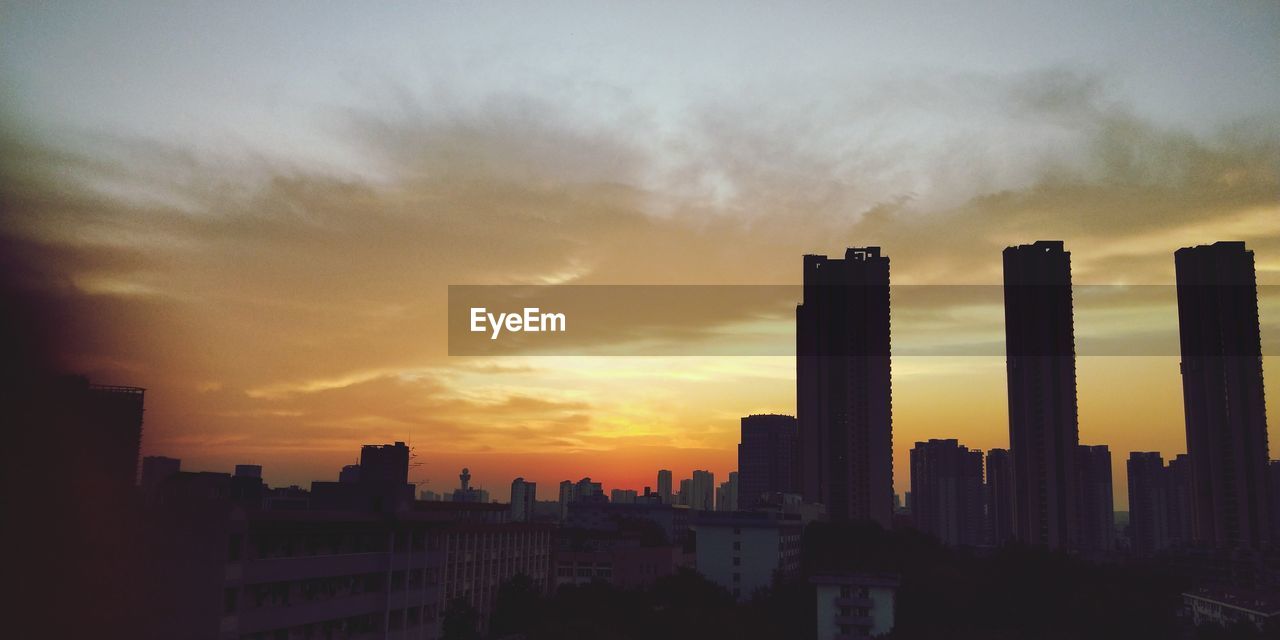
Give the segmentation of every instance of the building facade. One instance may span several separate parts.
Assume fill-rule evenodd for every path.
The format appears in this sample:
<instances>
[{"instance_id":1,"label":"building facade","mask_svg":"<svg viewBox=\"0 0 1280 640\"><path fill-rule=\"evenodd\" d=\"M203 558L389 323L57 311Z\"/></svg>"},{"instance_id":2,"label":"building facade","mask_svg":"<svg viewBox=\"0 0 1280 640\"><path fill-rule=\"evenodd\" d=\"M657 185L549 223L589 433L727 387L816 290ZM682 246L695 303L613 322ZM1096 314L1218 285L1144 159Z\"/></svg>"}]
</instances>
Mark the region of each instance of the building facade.
<instances>
[{"instance_id":1,"label":"building facade","mask_svg":"<svg viewBox=\"0 0 1280 640\"><path fill-rule=\"evenodd\" d=\"M1079 496L1077 500L1079 521L1077 548L1105 552L1115 550L1115 520L1111 455L1107 445L1079 445L1076 454L1076 488Z\"/></svg>"},{"instance_id":2,"label":"building facade","mask_svg":"<svg viewBox=\"0 0 1280 640\"><path fill-rule=\"evenodd\" d=\"M1192 482L1192 534L1197 542L1221 548L1264 548L1271 539L1267 477L1268 450L1254 254L1241 242L1220 242L1210 245L1178 249L1175 254L1181 362L1187 442Z\"/></svg>"},{"instance_id":3,"label":"building facade","mask_svg":"<svg viewBox=\"0 0 1280 640\"><path fill-rule=\"evenodd\" d=\"M1006 355L1011 456L1013 464L1014 532L1017 539L1026 544L1054 549L1070 547L1078 538L1078 521L1075 456L1078 443L1078 420L1070 261L1070 255L1060 241L1039 241L1033 244L1008 247L1003 252Z\"/></svg>"},{"instance_id":4,"label":"building facade","mask_svg":"<svg viewBox=\"0 0 1280 640\"><path fill-rule=\"evenodd\" d=\"M741 439L738 449L739 498L740 508L748 509L753 507L768 493L799 493L799 464L798 427L795 417L784 415L752 415L741 418Z\"/></svg>"},{"instance_id":5,"label":"building facade","mask_svg":"<svg viewBox=\"0 0 1280 640\"><path fill-rule=\"evenodd\" d=\"M917 529L933 535L949 546L977 546L984 543L983 479L983 453L977 450L970 450L953 439L932 439L926 442L917 442L910 453L910 464L913 505L912 519Z\"/></svg>"},{"instance_id":6,"label":"building facade","mask_svg":"<svg viewBox=\"0 0 1280 640\"><path fill-rule=\"evenodd\" d=\"M693 526L696 543L696 569L705 577L727 589L738 599L746 599L758 590L770 586L776 573L785 577L797 575L799 569L802 526L798 517L787 517L774 514L741 512L733 513L702 512L696 515Z\"/></svg>"},{"instance_id":7,"label":"building facade","mask_svg":"<svg viewBox=\"0 0 1280 640\"><path fill-rule=\"evenodd\" d=\"M1169 548L1169 503L1167 489L1166 468L1159 452L1131 452L1127 464L1127 474L1129 494L1129 536L1134 554L1148 556Z\"/></svg>"},{"instance_id":8,"label":"building facade","mask_svg":"<svg viewBox=\"0 0 1280 640\"><path fill-rule=\"evenodd\" d=\"M1013 522L1013 476L1011 459L1008 449L990 449L986 455L986 466L985 489L988 541L993 546L1001 546L1014 539Z\"/></svg>"},{"instance_id":9,"label":"building facade","mask_svg":"<svg viewBox=\"0 0 1280 640\"><path fill-rule=\"evenodd\" d=\"M815 575L810 581L814 584L816 596L817 640L859 640L880 637L892 632L895 621L895 596L900 581L897 576L881 574L857 573Z\"/></svg>"},{"instance_id":10,"label":"building facade","mask_svg":"<svg viewBox=\"0 0 1280 640\"><path fill-rule=\"evenodd\" d=\"M526 481L521 477L517 477L512 481L510 502L511 508L511 520L517 522L527 522L532 521L536 502L536 483Z\"/></svg>"},{"instance_id":11,"label":"building facade","mask_svg":"<svg viewBox=\"0 0 1280 640\"><path fill-rule=\"evenodd\" d=\"M841 260L813 254L804 256L803 302L797 306L797 415L800 435L801 487L806 501L823 503L832 521L869 520L891 527L893 498L889 262L878 247L849 248Z\"/></svg>"}]
</instances>

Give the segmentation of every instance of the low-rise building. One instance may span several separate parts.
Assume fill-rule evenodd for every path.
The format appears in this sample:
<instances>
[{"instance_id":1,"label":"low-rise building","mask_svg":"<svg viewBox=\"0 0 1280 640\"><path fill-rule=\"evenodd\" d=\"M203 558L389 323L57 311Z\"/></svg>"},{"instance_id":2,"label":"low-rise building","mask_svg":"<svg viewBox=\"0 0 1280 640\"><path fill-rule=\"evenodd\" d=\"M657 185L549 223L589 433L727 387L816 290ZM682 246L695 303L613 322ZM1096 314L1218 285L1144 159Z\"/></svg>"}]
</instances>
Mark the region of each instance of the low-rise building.
<instances>
[{"instance_id":1,"label":"low-rise building","mask_svg":"<svg viewBox=\"0 0 1280 640\"><path fill-rule=\"evenodd\" d=\"M761 588L770 587L776 574L785 577L797 575L799 567L802 525L798 516L759 512L703 512L698 514L693 523L696 552L696 568L704 576L729 590L736 598L745 599Z\"/></svg>"},{"instance_id":2,"label":"low-rise building","mask_svg":"<svg viewBox=\"0 0 1280 640\"><path fill-rule=\"evenodd\" d=\"M864 573L843 573L816 575L810 580L816 587L817 640L858 640L883 636L893 631L895 616L895 596L899 581L898 576Z\"/></svg>"}]
</instances>

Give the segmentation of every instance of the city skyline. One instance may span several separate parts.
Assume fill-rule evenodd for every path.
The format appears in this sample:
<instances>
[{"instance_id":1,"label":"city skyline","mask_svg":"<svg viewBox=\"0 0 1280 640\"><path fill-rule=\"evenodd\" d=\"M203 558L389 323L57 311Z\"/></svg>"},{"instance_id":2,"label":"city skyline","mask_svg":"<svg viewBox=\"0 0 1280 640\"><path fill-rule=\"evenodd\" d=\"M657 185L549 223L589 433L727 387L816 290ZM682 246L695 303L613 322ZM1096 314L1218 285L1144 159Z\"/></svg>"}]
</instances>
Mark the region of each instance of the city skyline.
<instances>
[{"instance_id":1,"label":"city skyline","mask_svg":"<svg viewBox=\"0 0 1280 640\"><path fill-rule=\"evenodd\" d=\"M1161 285L1168 290L1124 309L1076 308L1076 334L1124 341L1135 326L1176 327L1173 250L1221 240L1245 240L1256 254L1259 285L1280 286L1280 81L1275 6L1070 7L1015 3L989 14L957 6L911 11L892 4L811 8L631 7L624 14L562 2L512 13L497 7L423 7L390 11L317 7L304 21L285 8L230 4L177 11L146 2L116 8L38 5L14 7L0 28L0 144L4 215L0 228L0 268L51 312L47 329L61 335L58 366L100 380L148 388L146 455L170 455L207 470L260 462L273 484L301 484L336 474L362 442L410 441L424 457L413 478L449 487L464 466L498 498L518 474L545 487L588 475L610 487L641 488L663 467L683 478L702 468L723 479L735 466L739 419L750 414L794 413L794 365L786 357L449 358L444 311L450 284L801 284L797 256L876 244L893 257L895 285L999 284L1002 248L1049 237L1067 243L1077 285ZM909 443L949 437L980 451L1008 447L1003 357L894 357L894 485L909 486ZM1080 442L1111 445L1117 505L1126 504L1121 457L1129 451L1185 452L1178 356L1078 358ZM954 341L1001 331L1000 308L953 306L893 317L894 335ZM1262 296L1263 339L1280 334L1280 298ZM1280 415L1280 376L1266 386L1271 416ZM940 315L955 323L954 337L932 331Z\"/></svg>"},{"instance_id":2,"label":"city skyline","mask_svg":"<svg viewBox=\"0 0 1280 640\"><path fill-rule=\"evenodd\" d=\"M1065 434L1052 437L1062 439L1062 448L1069 450L1066 463L1061 463L1062 470L1045 469L1045 461L1025 462L1041 472L1065 477L1067 484L1059 489L1064 497L1059 499L1071 505L1054 507L1065 513L1067 508L1074 512L1068 518L1059 514L1054 537L1037 542L1051 547L1080 546L1088 549L1092 544L1087 539L1095 539L1110 528L1102 525L1096 516L1091 523L1085 515L1088 509L1109 513L1113 510L1112 499L1119 495L1113 485L1121 481L1126 501L1131 481L1123 465L1111 465L1109 445L1080 445L1075 424L1075 362L1080 356L1075 355L1070 255L1062 242L1041 240L1031 244L1011 246L1005 249L1005 286L1006 339L1011 342L1006 348L1016 356L1004 358L1009 379L1007 389L1010 406L1027 403L1030 392L1023 388L1027 384L1013 385L1014 373L1028 362L1045 362L1055 370L1065 367L1069 376L1064 387L1071 390L1066 422L1072 427ZM891 306L887 292L888 276L888 259L880 254L879 247L849 248L846 260L830 260L823 256L806 255L803 260L807 270L817 271L820 267L827 267L822 278L813 278L809 311L805 313L805 304L797 304L797 336L808 330L810 338L797 340L797 354L804 353L814 362L834 361L833 356L843 356L863 367L873 359L866 356L883 353L890 334L871 332L871 338L864 336L849 344L842 344L831 337L818 338L817 313L833 313L815 305L826 298L814 294L829 294L828 290L848 295L850 291L866 292L854 297L861 301L824 322L843 325L850 321L840 313L867 314L873 317L888 314ZM1230 318L1232 331L1243 331L1243 335L1229 339L1233 355L1246 355L1261 347L1257 330L1260 324L1257 311L1258 299L1253 253L1242 242L1219 241L1212 244L1181 248L1174 254L1182 261L1184 256L1199 255L1218 256L1219 261L1225 256L1235 260L1247 255L1247 262L1242 266L1236 262L1229 262L1230 268L1221 276L1198 276L1179 281L1180 300L1186 298L1189 302L1179 306L1181 337L1184 350L1191 349L1197 356L1204 357L1199 351L1207 348L1199 336L1199 324L1189 324L1188 318L1197 318L1188 310L1202 307L1199 301L1206 283L1222 284L1217 280L1203 280L1210 277L1226 278L1235 287L1246 286L1249 293L1248 299L1238 303L1234 297L1231 304L1244 304L1243 310L1223 317ZM707 509L717 491L713 479L714 473L695 467L681 481L680 500L697 509ZM1095 470L1079 471L1105 483L1105 503L1094 497L1091 504L1085 504L1086 489L1075 486L1083 480L1077 476L1075 456L1084 454L1094 450L1104 453L1103 467L1106 471L1100 479ZM669 469L658 469L655 484L607 485L598 481L593 484L601 495L624 493L647 495L651 488L656 496L663 494L664 480L670 485L673 472ZM755 414L741 417L740 443L735 447L738 464L724 475L737 475L744 455L743 444L748 442L748 426L760 420L785 419L793 426L799 422L795 416L783 414ZM1254 432L1266 424L1264 408L1259 397L1263 382L1259 374L1252 391L1250 412L1262 409L1263 414L1247 413L1245 419ZM1259 455L1262 462L1261 470L1251 470L1252 478L1263 479L1269 457L1266 448L1266 432L1262 431L1263 448L1247 445L1248 455ZM1188 406L1185 416L1187 435L1202 429L1203 419L1197 416L1201 409ZM1061 392L1051 388L1033 392L1047 394L1049 404L1060 404L1064 401L1053 398ZM470 469L463 467L459 491L468 492ZM1010 443L1019 431L1028 428L1016 420L1009 424ZM565 505L564 486L574 484L574 479L561 480L561 506ZM869 517L865 513L843 516L839 519L865 520ZM910 450L911 468L915 467L914 457L922 442L917 442ZM1016 449L1007 444L985 450L975 449L976 453L989 453L993 450L1001 451L1005 447ZM1198 313L1206 318L1222 313L1220 308L1211 313L1207 308ZM891 493L899 497L905 495L908 489L894 486ZM878 264L877 268L864 272L863 261L871 261ZM796 357L797 371L805 370L804 358ZM798 427L790 437L795 438L797 448L802 438ZM1028 328L1042 327L1042 333L1025 334ZM805 466L802 451L794 453L801 466ZM1263 509L1262 522L1269 523L1270 517ZM1186 378L1187 365L1183 364L1184 384L1191 384ZM524 482L523 476L515 476L513 485ZM1031 479L1015 480L1015 492L1017 484L1026 484ZM1049 525L1043 522L1034 528L1048 530ZM425 493L425 482L413 481ZM1014 506L1014 511L1028 509L1026 505ZM685 490L692 490L692 502L684 502L690 499ZM886 428L892 440L892 426L887 424ZM1099 548L1109 545L1109 540L1099 543ZM810 460L811 466L827 463ZM1152 453L1136 449L1129 453ZM820 452L809 456L821 457L827 455ZM1016 534L1016 527L1013 535L1027 537L1029 533ZM939 438L930 438L929 443L940 442ZM1059 362L1047 355L1066 359ZM260 477L261 465L254 465ZM495 503L502 495L498 493L494 495ZM818 384L811 373L811 384ZM582 478L583 483L591 479L588 475ZM1065 324L1057 325L1061 318L1065 318ZM881 525L888 526L887 515ZM572 486L569 501L574 501ZM1186 356L1179 356L1184 363L1188 361ZM647 492L642 494L638 490L642 486ZM491 492L482 490L487 499ZM854 269L846 273L841 267ZM867 331L854 331L859 336ZM431 493L447 495L447 491ZM423 463L417 462L413 467L420 467ZM781 446L775 441L770 447ZM888 366L883 375L889 376ZM949 438L949 442L956 443L955 438ZM859 473L855 463L854 474ZM824 484L819 476L816 482ZM1215 296L1228 295L1220 292ZM888 398L888 389L883 392ZM778 462L763 462L774 465ZM343 473L350 467L343 467Z\"/></svg>"}]
</instances>

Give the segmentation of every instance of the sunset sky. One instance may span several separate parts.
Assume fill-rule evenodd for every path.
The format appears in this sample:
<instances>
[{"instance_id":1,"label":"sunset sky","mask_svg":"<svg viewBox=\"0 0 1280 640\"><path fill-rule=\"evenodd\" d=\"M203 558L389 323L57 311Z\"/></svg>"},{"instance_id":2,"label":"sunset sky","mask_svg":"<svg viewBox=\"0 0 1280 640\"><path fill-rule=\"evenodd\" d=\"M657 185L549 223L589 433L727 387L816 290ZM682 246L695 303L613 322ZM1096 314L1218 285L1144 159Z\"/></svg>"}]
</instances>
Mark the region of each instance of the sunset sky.
<instances>
[{"instance_id":1,"label":"sunset sky","mask_svg":"<svg viewBox=\"0 0 1280 640\"><path fill-rule=\"evenodd\" d=\"M895 285L999 284L1002 247L1042 239L1065 240L1077 285L1172 285L1174 249L1221 240L1244 240L1255 253L1260 285L1280 286L1280 5L1273 2L1084 3L1013 2L978 13L958 3L429 3L340 8L326 3L0 3L0 12L0 265L21 287L55 301L69 330L61 365L99 382L148 388L143 454L179 456L188 470L229 470L235 463L258 463L272 485L334 479L364 443L410 441L418 457L410 478L435 491L454 489L461 466L501 500L515 475L538 481L541 499L554 499L558 481L590 476L609 488L653 486L656 469L711 469L719 482L735 467L739 417L752 413L794 413L794 361L787 356L449 356L445 311L450 284L798 284L803 253L842 254L845 246L879 245L890 258ZM896 491L908 490L907 451L919 439L950 436L981 450L1008 444L1004 358L993 354L894 357L893 395ZM1118 509L1126 503L1124 460L1132 450L1185 451L1178 357L1171 352L1152 356L1086 356L1078 361L1081 442L1111 445ZM1172 288L1156 287L1123 305L1090 305L1077 294L1076 335L1124 342L1130 334L1177 328ZM941 305L924 314L894 308L894 347L1002 336L1000 306ZM1280 349L1264 359L1272 457L1280 457ZM1263 343L1280 341L1280 294L1263 290ZM743 310L740 320L787 328L788 318Z\"/></svg>"}]
</instances>

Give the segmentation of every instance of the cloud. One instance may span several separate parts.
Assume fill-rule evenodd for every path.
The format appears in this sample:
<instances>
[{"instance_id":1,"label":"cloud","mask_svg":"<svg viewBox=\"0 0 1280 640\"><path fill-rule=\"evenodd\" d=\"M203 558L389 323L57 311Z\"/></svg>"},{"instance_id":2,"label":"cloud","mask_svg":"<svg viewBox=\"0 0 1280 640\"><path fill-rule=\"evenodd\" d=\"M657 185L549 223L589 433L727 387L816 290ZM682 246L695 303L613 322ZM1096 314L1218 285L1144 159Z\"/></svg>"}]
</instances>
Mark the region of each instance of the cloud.
<instances>
[{"instance_id":1,"label":"cloud","mask_svg":"<svg viewBox=\"0 0 1280 640\"><path fill-rule=\"evenodd\" d=\"M811 100L716 102L691 111L682 129L664 132L638 108L610 127L582 124L552 103L509 95L469 108L401 103L384 110L335 114L333 134L372 169L365 175L343 174L253 154L229 158L164 143L99 136L70 147L11 137L0 143L0 263L14 287L58 302L63 363L107 381L150 386L148 427L152 440L222 461L257 448L334 451L412 431L449 454L512 446L549 455L560 449L625 452L628 444L694 446L690 432L731 448L733 427L706 427L753 406L751 398L719 391L671 411L673 422L644 423L653 417L634 407L674 400L645 395L663 377L651 371L628 387L603 387L608 376L570 376L549 361L528 369L496 360L458 361L446 357L445 307L448 284L795 284L803 253L839 254L846 245L880 244L892 258L895 284L998 284L1003 246L1043 238L1066 239L1078 283L1170 283L1176 247L1222 239L1244 239L1258 252L1261 280L1280 284L1280 231L1275 226L1280 175L1280 127L1267 120L1205 136L1159 127L1111 100L1107 78L1057 69L1010 78L964 75L850 88L812 87ZM921 328L958 318L987 333L999 325L944 300L903 318ZM698 340L724 321L709 314L667 329L667 341ZM777 311L744 304L734 314L749 319ZM577 388L549 389L536 383L562 376ZM468 388L479 374L492 379L480 393ZM1150 313L1169 314L1168 301L1152 300Z\"/></svg>"}]
</instances>

